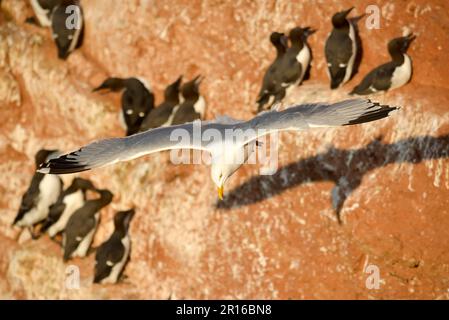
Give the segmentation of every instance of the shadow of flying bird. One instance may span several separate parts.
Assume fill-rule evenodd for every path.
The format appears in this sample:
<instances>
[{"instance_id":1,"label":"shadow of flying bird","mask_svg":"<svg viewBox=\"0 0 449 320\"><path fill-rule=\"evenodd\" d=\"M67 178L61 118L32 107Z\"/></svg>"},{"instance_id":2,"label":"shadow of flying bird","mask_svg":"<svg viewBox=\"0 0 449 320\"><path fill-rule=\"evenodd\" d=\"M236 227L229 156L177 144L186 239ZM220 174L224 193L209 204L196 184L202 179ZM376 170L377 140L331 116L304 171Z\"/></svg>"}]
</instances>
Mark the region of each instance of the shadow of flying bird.
<instances>
[{"instance_id":1,"label":"shadow of flying bird","mask_svg":"<svg viewBox=\"0 0 449 320\"><path fill-rule=\"evenodd\" d=\"M339 223L341 223L340 213L346 200L354 190L360 186L365 175L374 169L397 163L407 163L416 164L426 160L449 158L449 134L437 137L427 136L412 137L390 144L384 144L381 137L374 140L364 147L359 149L344 149L330 148L325 152L282 166L273 176L253 176L239 186L230 191L224 200L215 204L218 209L232 209L256 203L280 194L289 189L309 182L332 181L335 185L331 192L332 204L337 216ZM286 171L288 176L287 181L285 177Z\"/></svg>"}]
</instances>

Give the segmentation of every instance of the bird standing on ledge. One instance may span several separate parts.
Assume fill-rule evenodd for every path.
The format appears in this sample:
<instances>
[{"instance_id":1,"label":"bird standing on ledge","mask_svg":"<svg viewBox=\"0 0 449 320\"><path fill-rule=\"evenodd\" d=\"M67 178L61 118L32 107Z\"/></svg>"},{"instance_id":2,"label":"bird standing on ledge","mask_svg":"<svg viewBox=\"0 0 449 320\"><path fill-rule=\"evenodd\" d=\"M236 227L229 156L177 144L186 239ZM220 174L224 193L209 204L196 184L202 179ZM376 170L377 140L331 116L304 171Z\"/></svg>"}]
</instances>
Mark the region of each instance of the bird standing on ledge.
<instances>
[{"instance_id":1,"label":"bird standing on ledge","mask_svg":"<svg viewBox=\"0 0 449 320\"><path fill-rule=\"evenodd\" d=\"M410 43L416 38L411 34L407 36L396 38L390 41L388 45L388 50L392 59L392 61L382 65L369 72L358 86L356 86L350 94L365 95L374 93L380 91L386 91L401 87L410 81L412 74L412 62L410 57L406 53Z\"/></svg>"},{"instance_id":2,"label":"bird standing on ledge","mask_svg":"<svg viewBox=\"0 0 449 320\"><path fill-rule=\"evenodd\" d=\"M106 79L101 85L93 90L94 92L102 90L110 90L114 92L123 91L121 99L122 111L120 114L120 121L126 130L126 135L131 135L138 132L143 121L147 114L153 110L154 106L154 95L144 81L137 78L120 78L112 77Z\"/></svg>"},{"instance_id":3,"label":"bird standing on ledge","mask_svg":"<svg viewBox=\"0 0 449 320\"><path fill-rule=\"evenodd\" d=\"M332 18L333 29L329 35L325 45L325 54L327 62L328 72L331 82L331 89L335 89L341 86L351 78L358 49L357 45L355 29L351 22L347 19L347 15L353 10L353 7L349 9L335 14Z\"/></svg>"}]
</instances>

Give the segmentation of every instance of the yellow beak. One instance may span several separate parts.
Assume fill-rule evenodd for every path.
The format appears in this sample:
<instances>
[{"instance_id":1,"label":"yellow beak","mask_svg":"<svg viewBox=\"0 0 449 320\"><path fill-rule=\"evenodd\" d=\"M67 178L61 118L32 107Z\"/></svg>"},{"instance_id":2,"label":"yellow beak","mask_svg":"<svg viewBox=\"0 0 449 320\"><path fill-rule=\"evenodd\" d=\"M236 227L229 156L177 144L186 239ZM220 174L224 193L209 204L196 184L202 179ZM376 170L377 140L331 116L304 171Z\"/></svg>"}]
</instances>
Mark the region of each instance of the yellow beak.
<instances>
[{"instance_id":1,"label":"yellow beak","mask_svg":"<svg viewBox=\"0 0 449 320\"><path fill-rule=\"evenodd\" d=\"M224 188L223 184L222 186L221 186L217 188L218 196L220 200L223 200Z\"/></svg>"}]
</instances>

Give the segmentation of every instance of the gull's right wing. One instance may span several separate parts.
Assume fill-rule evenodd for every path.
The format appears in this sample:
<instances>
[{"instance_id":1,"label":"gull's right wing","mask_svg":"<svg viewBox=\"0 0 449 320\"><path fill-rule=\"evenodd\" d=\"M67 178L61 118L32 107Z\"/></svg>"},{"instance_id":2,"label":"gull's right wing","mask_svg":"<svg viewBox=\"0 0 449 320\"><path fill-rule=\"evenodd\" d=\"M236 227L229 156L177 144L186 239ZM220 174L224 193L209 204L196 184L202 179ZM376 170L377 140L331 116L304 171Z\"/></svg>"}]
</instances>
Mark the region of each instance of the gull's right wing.
<instances>
[{"instance_id":1,"label":"gull's right wing","mask_svg":"<svg viewBox=\"0 0 449 320\"><path fill-rule=\"evenodd\" d=\"M40 166L38 172L50 174L62 174L79 172L123 161L128 161L149 154L161 151L175 149L193 149L209 151L207 147L208 144L202 141L201 136L197 139L194 138L198 136L196 126L200 127L200 121L174 126L157 128L123 138L112 138L97 141L82 147L78 150L48 161ZM212 122L202 122L201 129L212 127L221 130L232 125L217 124Z\"/></svg>"}]
</instances>

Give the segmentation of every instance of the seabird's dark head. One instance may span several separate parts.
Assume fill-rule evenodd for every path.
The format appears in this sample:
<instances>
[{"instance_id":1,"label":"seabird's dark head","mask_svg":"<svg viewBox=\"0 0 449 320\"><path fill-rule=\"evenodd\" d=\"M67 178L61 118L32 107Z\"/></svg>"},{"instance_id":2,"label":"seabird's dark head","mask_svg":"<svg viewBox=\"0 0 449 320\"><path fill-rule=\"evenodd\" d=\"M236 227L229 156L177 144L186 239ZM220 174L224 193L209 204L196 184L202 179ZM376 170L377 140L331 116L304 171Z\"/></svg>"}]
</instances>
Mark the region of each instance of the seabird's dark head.
<instances>
[{"instance_id":1,"label":"seabird's dark head","mask_svg":"<svg viewBox=\"0 0 449 320\"><path fill-rule=\"evenodd\" d=\"M120 90L124 88L126 84L126 79L118 78L114 77L110 77L105 80L101 85L93 89L93 93L94 92L102 90L110 90L115 92Z\"/></svg>"},{"instance_id":2,"label":"seabird's dark head","mask_svg":"<svg viewBox=\"0 0 449 320\"><path fill-rule=\"evenodd\" d=\"M181 91L183 96L185 100L191 99L195 100L198 99L199 95L199 87L201 83L204 78L200 75L199 75L192 80L186 83L182 86Z\"/></svg>"},{"instance_id":3,"label":"seabird's dark head","mask_svg":"<svg viewBox=\"0 0 449 320\"><path fill-rule=\"evenodd\" d=\"M353 7L350 8L350 9L339 12L333 15L332 20L333 27L338 29L342 28L349 27L349 23L347 19L347 15L355 8Z\"/></svg>"},{"instance_id":4,"label":"seabird's dark head","mask_svg":"<svg viewBox=\"0 0 449 320\"><path fill-rule=\"evenodd\" d=\"M388 49L390 53L390 54L395 55L393 54L399 53L403 54L406 53L411 43L416 37L412 33L408 35L403 37L396 38L390 41L388 45Z\"/></svg>"},{"instance_id":5,"label":"seabird's dark head","mask_svg":"<svg viewBox=\"0 0 449 320\"><path fill-rule=\"evenodd\" d=\"M56 150L53 150L41 149L35 155L35 163L37 168L43 163L44 163L49 160L50 156L51 155L56 153L60 151Z\"/></svg>"},{"instance_id":6,"label":"seabird's dark head","mask_svg":"<svg viewBox=\"0 0 449 320\"><path fill-rule=\"evenodd\" d=\"M102 207L106 206L107 205L111 202L113 197L113 193L110 191L106 189L97 189L97 191L100 195L100 199L98 199L101 203Z\"/></svg>"},{"instance_id":7,"label":"seabird's dark head","mask_svg":"<svg viewBox=\"0 0 449 320\"><path fill-rule=\"evenodd\" d=\"M164 97L166 101L170 100L171 101L179 101L179 96L180 88L183 76L181 75L177 80L168 86L166 88L164 92Z\"/></svg>"},{"instance_id":8,"label":"seabird's dark head","mask_svg":"<svg viewBox=\"0 0 449 320\"><path fill-rule=\"evenodd\" d=\"M273 32L270 36L270 41L275 48L276 46L277 51L280 52L284 52L287 50L288 46L288 38L283 34L285 33Z\"/></svg>"},{"instance_id":9,"label":"seabird's dark head","mask_svg":"<svg viewBox=\"0 0 449 320\"><path fill-rule=\"evenodd\" d=\"M302 45L302 43L306 41L308 36L317 31L315 30L314 30L309 27L302 28L300 27L296 27L291 30L289 34L289 38L293 46L294 45Z\"/></svg>"},{"instance_id":10,"label":"seabird's dark head","mask_svg":"<svg viewBox=\"0 0 449 320\"><path fill-rule=\"evenodd\" d=\"M90 190L96 190L96 189L91 181L89 180L78 177L77 177L73 179L72 184L76 189L77 190L81 190L85 191Z\"/></svg>"},{"instance_id":11,"label":"seabird's dark head","mask_svg":"<svg viewBox=\"0 0 449 320\"><path fill-rule=\"evenodd\" d=\"M116 230L120 230L125 233L128 231L130 222L133 217L135 213L135 209L129 209L131 210L117 212L115 216L114 217L114 225Z\"/></svg>"}]
</instances>

